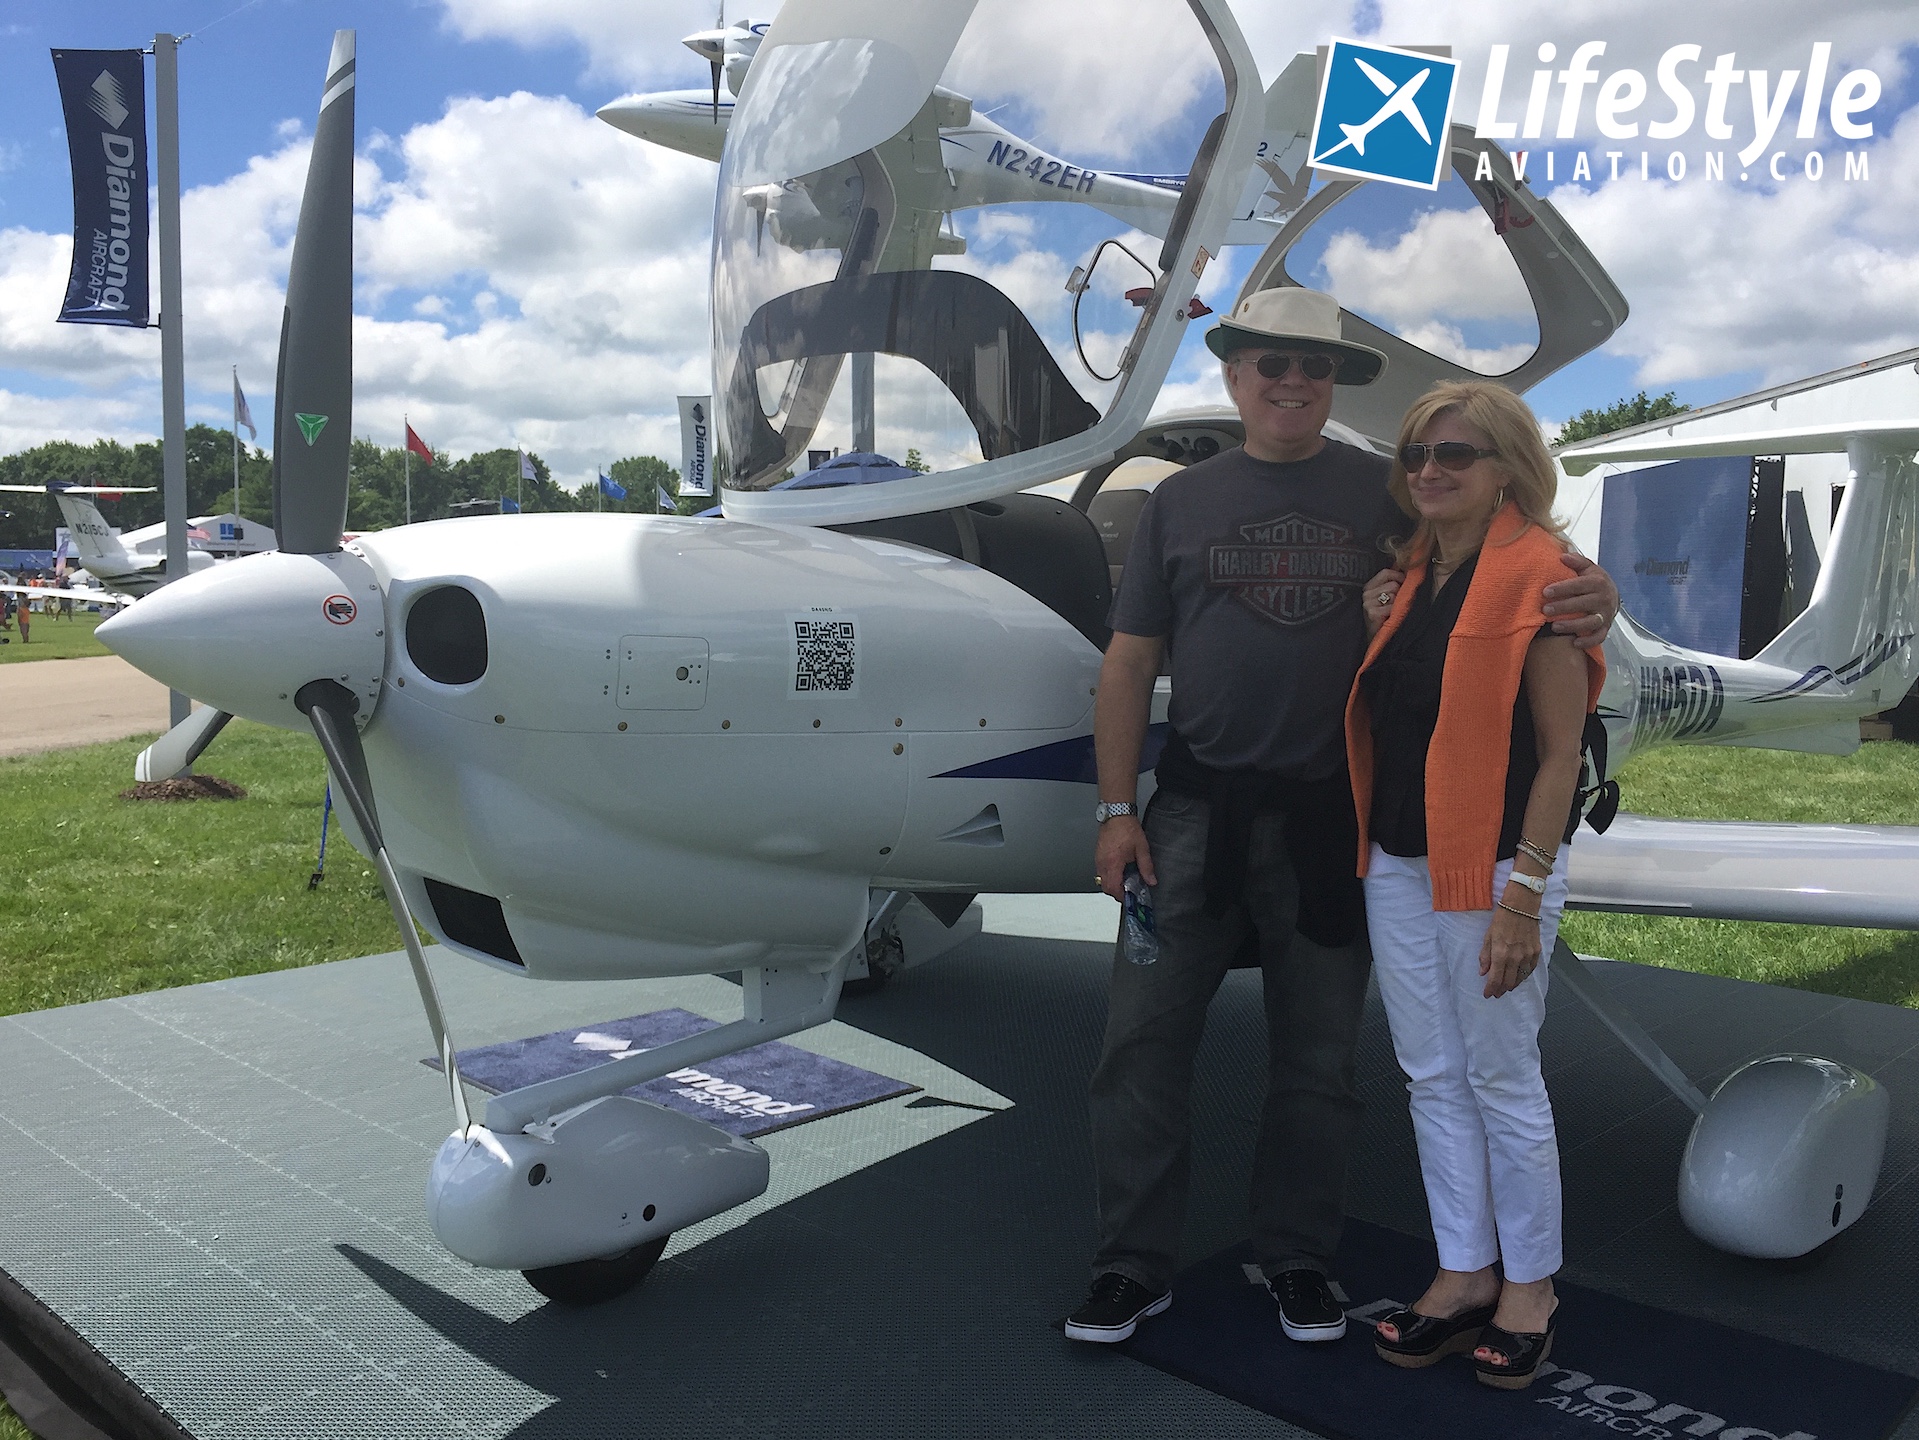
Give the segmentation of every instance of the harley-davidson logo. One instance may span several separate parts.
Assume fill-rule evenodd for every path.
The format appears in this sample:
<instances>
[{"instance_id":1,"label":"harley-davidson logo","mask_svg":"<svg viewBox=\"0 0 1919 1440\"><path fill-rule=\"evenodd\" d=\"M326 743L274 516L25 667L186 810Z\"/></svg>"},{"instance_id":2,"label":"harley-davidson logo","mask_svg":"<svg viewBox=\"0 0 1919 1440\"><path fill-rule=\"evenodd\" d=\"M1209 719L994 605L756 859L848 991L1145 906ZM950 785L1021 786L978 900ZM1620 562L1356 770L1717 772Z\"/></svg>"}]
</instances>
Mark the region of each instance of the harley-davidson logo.
<instances>
[{"instance_id":1,"label":"harley-davidson logo","mask_svg":"<svg viewBox=\"0 0 1919 1440\"><path fill-rule=\"evenodd\" d=\"M1380 562L1355 542L1351 528L1291 511L1277 518L1238 526L1239 540L1214 544L1208 550L1208 584L1228 590L1255 612L1282 625L1303 625L1323 617L1348 600Z\"/></svg>"}]
</instances>

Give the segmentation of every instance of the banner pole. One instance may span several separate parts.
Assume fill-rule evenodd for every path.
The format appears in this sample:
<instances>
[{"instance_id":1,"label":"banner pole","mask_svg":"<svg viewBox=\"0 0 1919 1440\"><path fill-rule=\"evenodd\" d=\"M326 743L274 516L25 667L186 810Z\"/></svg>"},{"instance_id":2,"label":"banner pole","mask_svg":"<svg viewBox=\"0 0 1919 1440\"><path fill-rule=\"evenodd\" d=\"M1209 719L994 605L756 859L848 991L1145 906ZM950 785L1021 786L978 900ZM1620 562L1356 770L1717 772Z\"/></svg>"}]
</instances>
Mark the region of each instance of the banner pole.
<instances>
[{"instance_id":1,"label":"banner pole","mask_svg":"<svg viewBox=\"0 0 1919 1440\"><path fill-rule=\"evenodd\" d=\"M237 523L240 517L240 452L237 434L239 422L239 393L236 364L232 369L233 387L234 387L232 436L233 446L233 483L234 501L233 508Z\"/></svg>"},{"instance_id":2,"label":"banner pole","mask_svg":"<svg viewBox=\"0 0 1919 1440\"><path fill-rule=\"evenodd\" d=\"M403 467L405 494L405 523L411 525L410 466L411 445L408 441L410 433L410 419L403 411Z\"/></svg>"},{"instance_id":3,"label":"banner pole","mask_svg":"<svg viewBox=\"0 0 1919 1440\"><path fill-rule=\"evenodd\" d=\"M182 280L181 276L177 37L159 32L154 41L158 154L157 161L161 311L164 512L166 529L166 573L169 583L187 575L188 569L183 360ZM170 692L170 725L179 725L191 715L191 698L177 690Z\"/></svg>"}]
</instances>

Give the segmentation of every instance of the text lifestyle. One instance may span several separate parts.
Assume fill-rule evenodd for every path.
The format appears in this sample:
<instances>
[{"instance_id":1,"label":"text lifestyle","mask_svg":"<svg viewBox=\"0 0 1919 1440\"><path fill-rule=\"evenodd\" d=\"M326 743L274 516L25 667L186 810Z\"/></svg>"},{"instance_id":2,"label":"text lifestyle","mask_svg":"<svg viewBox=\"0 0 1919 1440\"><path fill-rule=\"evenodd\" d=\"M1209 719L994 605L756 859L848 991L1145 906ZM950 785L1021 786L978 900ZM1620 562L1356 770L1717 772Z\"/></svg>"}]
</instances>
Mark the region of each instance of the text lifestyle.
<instances>
[{"instance_id":1,"label":"text lifestyle","mask_svg":"<svg viewBox=\"0 0 1919 1440\"><path fill-rule=\"evenodd\" d=\"M1881 81L1873 70L1851 69L1825 94L1832 49L1830 41L1813 43L1805 70L1789 69L1773 74L1767 70L1734 68L1737 52L1723 52L1696 78L1705 84L1704 131L1709 140L1731 140L1735 131L1726 114L1734 87L1746 87L1753 119L1751 142L1737 152L1738 166L1749 169L1771 147L1797 89L1796 139L1814 139L1824 112L1836 139L1861 141L1873 136L1873 121L1865 117L1882 95ZM1593 118L1600 135L1609 140L1638 139L1643 127L1637 113L1650 94L1646 78L1638 69L1619 69L1602 78L1592 64L1606 52L1605 41L1589 41L1575 47L1565 70L1537 69L1533 74L1522 121L1499 119L1510 45L1491 46L1475 129L1478 137L1497 140L1542 138L1556 80L1561 92L1555 138L1572 140L1578 129L1588 89L1594 89ZM1664 51L1654 77L1671 113L1648 119L1643 128L1647 140L1675 140L1689 133L1701 112L1691 79L1682 75L1682 68L1703 64L1702 46L1682 43ZM1558 49L1548 41L1538 46L1538 60L1549 67Z\"/></svg>"}]
</instances>

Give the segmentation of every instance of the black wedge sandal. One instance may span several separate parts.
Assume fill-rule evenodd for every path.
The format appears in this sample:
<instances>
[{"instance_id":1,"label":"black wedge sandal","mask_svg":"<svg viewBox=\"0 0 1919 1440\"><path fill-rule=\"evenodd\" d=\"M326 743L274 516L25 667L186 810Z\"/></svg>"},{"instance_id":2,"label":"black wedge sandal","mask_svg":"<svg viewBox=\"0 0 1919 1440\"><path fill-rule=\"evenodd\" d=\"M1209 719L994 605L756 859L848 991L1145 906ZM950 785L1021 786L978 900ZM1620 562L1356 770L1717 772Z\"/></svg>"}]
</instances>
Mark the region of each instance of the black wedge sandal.
<instances>
[{"instance_id":1,"label":"black wedge sandal","mask_svg":"<svg viewBox=\"0 0 1919 1440\"><path fill-rule=\"evenodd\" d=\"M1499 1389L1518 1390L1530 1387L1550 1353L1556 1329L1557 1311L1556 1307L1545 1332L1514 1333L1488 1323L1473 1348L1484 1347L1506 1358L1506 1364L1496 1364L1474 1357L1474 1364L1480 1383Z\"/></svg>"},{"instance_id":2,"label":"black wedge sandal","mask_svg":"<svg viewBox=\"0 0 1919 1440\"><path fill-rule=\"evenodd\" d=\"M1388 1363L1404 1368L1425 1368L1452 1354L1471 1352L1480 1342L1480 1335L1495 1313L1496 1305L1472 1308L1450 1319L1428 1316L1407 1308L1389 1314L1376 1323L1375 1352ZM1389 1340L1377 1333L1378 1324L1392 1324L1398 1332L1398 1341Z\"/></svg>"}]
</instances>

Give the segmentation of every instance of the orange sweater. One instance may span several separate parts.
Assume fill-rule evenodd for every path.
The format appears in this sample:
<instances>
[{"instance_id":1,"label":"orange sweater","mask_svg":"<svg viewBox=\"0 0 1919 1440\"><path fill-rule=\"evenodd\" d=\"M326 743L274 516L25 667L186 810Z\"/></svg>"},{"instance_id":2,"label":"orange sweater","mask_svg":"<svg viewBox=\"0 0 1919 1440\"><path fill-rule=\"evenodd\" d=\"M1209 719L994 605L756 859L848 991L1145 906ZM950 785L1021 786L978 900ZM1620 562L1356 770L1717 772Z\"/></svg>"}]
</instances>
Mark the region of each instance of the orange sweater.
<instances>
[{"instance_id":1,"label":"orange sweater","mask_svg":"<svg viewBox=\"0 0 1919 1440\"><path fill-rule=\"evenodd\" d=\"M1442 674L1440 710L1427 755L1425 800L1431 881L1435 911L1487 910L1493 907L1492 883L1502 822L1513 713L1528 648L1544 621L1542 589L1569 576L1555 538L1536 526L1528 526L1510 501L1494 516L1448 645ZM1367 874L1373 775L1372 729L1368 708L1356 677L1346 709L1346 741L1359 829L1358 874ZM1411 566L1387 620L1369 646L1360 673L1368 669L1407 614L1428 568L1423 557ZM1596 706L1605 675L1605 663L1598 650L1588 650L1588 712Z\"/></svg>"}]
</instances>

